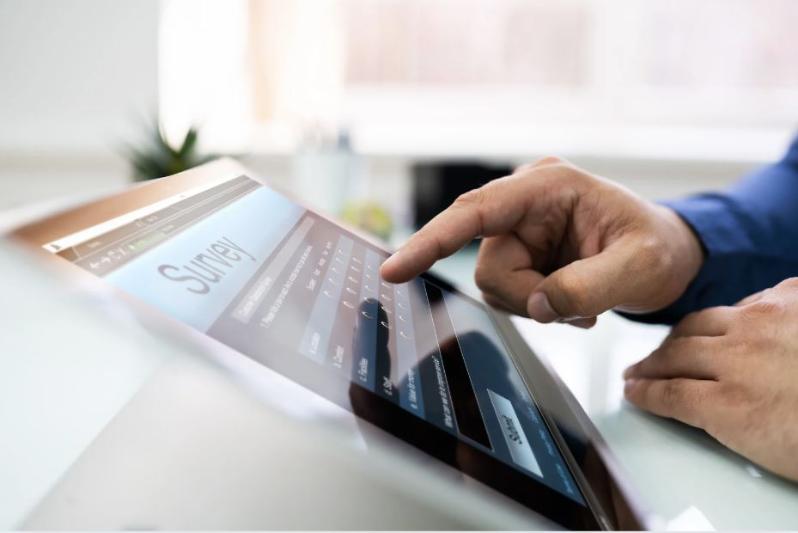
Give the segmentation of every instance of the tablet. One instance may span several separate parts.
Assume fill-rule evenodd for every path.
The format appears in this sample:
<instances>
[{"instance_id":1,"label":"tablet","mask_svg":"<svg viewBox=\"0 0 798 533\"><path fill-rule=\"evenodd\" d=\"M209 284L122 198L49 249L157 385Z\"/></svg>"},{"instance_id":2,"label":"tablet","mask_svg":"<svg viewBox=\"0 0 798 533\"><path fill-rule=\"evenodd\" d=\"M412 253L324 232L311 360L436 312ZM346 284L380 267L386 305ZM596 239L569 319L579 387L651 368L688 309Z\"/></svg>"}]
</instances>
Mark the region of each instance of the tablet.
<instances>
[{"instance_id":1,"label":"tablet","mask_svg":"<svg viewBox=\"0 0 798 533\"><path fill-rule=\"evenodd\" d=\"M391 284L379 278L379 267L390 253L381 245L346 228L244 174L230 173L231 163L225 162L156 181L18 230L15 236L46 251L60 262L73 265L298 384L395 437L570 529L639 528L646 525L646 515L631 496L600 438L570 394L518 336L507 317L458 291L450 282L428 273L407 283Z\"/></svg>"}]
</instances>

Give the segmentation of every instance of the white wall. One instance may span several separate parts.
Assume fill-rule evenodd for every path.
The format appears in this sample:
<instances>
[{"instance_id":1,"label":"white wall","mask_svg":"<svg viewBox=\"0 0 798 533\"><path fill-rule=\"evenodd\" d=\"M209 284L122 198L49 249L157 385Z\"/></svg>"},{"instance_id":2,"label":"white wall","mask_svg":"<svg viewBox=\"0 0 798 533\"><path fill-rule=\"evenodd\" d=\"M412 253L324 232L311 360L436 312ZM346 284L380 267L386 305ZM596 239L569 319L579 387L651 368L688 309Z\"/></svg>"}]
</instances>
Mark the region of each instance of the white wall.
<instances>
[{"instance_id":1,"label":"white wall","mask_svg":"<svg viewBox=\"0 0 798 533\"><path fill-rule=\"evenodd\" d=\"M140 136L144 121L157 111L159 94L159 30L162 9L160 0L0 0L0 211L35 202L102 192L126 182L129 170L118 152L120 143ZM664 197L726 185L758 162L749 157L729 160L719 157L704 161L679 153L671 159L633 158L615 156L589 157L578 149L554 151L596 172L618 180L647 197ZM406 209L409 196L408 170L414 158L432 158L432 154L405 150L395 140L383 146L363 147L368 153L367 169L374 179L372 193L398 213ZM249 162L261 174L289 184L293 161L289 153L260 153L257 145ZM550 148L530 140L523 154L501 143L500 151L514 161L531 160ZM208 54L188 46L168 58L178 62L182 55L189 65L207 60ZM490 157L490 153L478 153L481 143L447 156ZM443 135L439 143L445 153L457 144L455 136ZM768 143L776 155L783 147L782 140ZM198 7L191 21L203 20L204 12ZM205 98L203 108L215 109L213 98ZM180 101L182 90L167 101ZM212 84L199 88L208 91Z\"/></svg>"},{"instance_id":2,"label":"white wall","mask_svg":"<svg viewBox=\"0 0 798 533\"><path fill-rule=\"evenodd\" d=\"M0 208L21 204L123 182L127 168L118 153L119 144L140 133L143 120L157 112L158 25L160 4L158 0L114 1L96 0L0 0Z\"/></svg>"}]
</instances>

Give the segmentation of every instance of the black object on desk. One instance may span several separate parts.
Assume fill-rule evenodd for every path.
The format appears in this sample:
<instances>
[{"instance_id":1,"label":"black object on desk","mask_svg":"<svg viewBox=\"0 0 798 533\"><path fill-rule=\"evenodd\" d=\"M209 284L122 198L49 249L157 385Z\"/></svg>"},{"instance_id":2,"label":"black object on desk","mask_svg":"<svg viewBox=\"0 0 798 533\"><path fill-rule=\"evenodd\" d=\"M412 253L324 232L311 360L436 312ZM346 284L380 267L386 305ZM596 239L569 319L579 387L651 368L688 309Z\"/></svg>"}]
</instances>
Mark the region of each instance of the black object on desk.
<instances>
[{"instance_id":1,"label":"black object on desk","mask_svg":"<svg viewBox=\"0 0 798 533\"><path fill-rule=\"evenodd\" d=\"M430 162L418 163L413 166L414 206L414 223L418 229L452 203L460 195L472 189L480 187L491 180L511 174L513 169L510 165L491 165L479 162L459 161L461 162Z\"/></svg>"}]
</instances>

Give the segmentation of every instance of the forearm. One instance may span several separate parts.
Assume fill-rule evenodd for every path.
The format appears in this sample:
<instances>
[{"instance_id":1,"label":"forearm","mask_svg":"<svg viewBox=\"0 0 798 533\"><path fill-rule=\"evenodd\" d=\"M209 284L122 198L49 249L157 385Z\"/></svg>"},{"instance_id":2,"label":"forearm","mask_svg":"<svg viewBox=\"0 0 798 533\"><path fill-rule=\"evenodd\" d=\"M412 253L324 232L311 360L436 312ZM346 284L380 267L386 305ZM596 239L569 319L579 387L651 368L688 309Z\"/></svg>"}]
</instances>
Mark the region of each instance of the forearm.
<instances>
[{"instance_id":1,"label":"forearm","mask_svg":"<svg viewBox=\"0 0 798 533\"><path fill-rule=\"evenodd\" d=\"M661 311L643 315L623 315L634 320L659 323L674 323L690 312L712 306L733 304L745 296L772 286L786 278L798 275L798 140L782 161L754 172L728 191L721 193L706 194L664 203L680 215L694 231L701 242L705 255L704 262L696 277L677 301Z\"/></svg>"}]
</instances>

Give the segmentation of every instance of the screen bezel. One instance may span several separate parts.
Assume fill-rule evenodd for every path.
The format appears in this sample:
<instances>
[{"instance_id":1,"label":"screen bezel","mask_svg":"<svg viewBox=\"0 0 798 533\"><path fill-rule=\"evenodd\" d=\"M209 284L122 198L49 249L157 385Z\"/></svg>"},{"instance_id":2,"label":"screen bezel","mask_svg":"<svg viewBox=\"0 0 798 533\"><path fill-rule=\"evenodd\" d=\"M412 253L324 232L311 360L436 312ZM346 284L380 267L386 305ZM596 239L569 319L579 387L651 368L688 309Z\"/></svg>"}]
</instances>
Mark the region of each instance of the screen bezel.
<instances>
[{"instance_id":1,"label":"screen bezel","mask_svg":"<svg viewBox=\"0 0 798 533\"><path fill-rule=\"evenodd\" d=\"M505 313L493 309L458 289L456 285L429 271L423 277L472 302L485 311L505 344L510 357L530 394L535 400L554 439L588 504L584 507L475 447L470 448L484 460L483 466L496 474L491 481L448 462L460 471L564 526L577 529L639 529L648 526L650 516L633 497L610 452L592 423L565 386L543 360L536 356L519 334ZM243 174L280 193L307 210L387 253L392 251L384 244L361 232L314 210L292 195L273 187L234 161L223 159L185 172L126 190L116 195L85 204L21 228L11 233L11 238L38 249L41 256L50 258L62 266L70 263L40 249L47 243L186 190L195 184L227 177L231 179ZM448 439L458 439L395 405L374 395L385 404L385 410L419 429L409 433L415 437L438 433L439 444ZM358 417L433 456L447 462L430 447L430 442L413 442L409 436L396 433L355 412ZM593 458L591 468L587 473L577 455ZM75 266L80 277L103 281ZM567 431L569 438L563 436L562 431ZM188 327L171 318L178 325ZM132 196L137 200L126 202Z\"/></svg>"}]
</instances>

